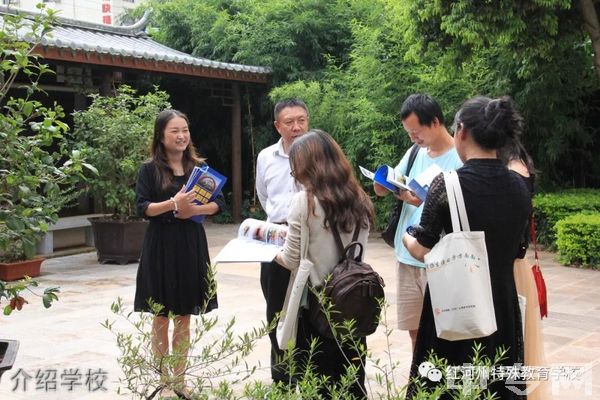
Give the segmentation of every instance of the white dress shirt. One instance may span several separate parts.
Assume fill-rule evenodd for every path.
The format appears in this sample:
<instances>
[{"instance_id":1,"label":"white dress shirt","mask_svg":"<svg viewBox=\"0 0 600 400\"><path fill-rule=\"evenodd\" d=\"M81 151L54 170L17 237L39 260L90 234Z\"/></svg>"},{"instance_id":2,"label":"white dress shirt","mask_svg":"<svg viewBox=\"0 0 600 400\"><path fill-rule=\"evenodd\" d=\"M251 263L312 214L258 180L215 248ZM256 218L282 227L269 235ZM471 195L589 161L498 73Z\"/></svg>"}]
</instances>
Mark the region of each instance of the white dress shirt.
<instances>
[{"instance_id":1,"label":"white dress shirt","mask_svg":"<svg viewBox=\"0 0 600 400\"><path fill-rule=\"evenodd\" d=\"M286 222L291 201L293 195L300 190L299 185L296 185L294 179L290 174L291 169L289 163L289 156L284 152L282 138L278 142L262 150L257 157L256 184L257 195L261 204L267 215L267 221L277 223Z\"/></svg>"}]
</instances>

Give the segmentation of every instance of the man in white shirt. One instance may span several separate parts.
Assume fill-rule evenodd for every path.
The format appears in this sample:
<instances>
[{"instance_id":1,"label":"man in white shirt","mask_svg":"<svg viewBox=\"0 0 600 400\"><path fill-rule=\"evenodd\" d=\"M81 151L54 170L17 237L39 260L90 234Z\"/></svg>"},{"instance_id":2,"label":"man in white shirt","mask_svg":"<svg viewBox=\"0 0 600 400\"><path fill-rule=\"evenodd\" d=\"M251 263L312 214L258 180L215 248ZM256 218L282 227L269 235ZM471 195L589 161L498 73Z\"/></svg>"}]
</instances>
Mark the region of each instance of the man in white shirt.
<instances>
[{"instance_id":1,"label":"man in white shirt","mask_svg":"<svg viewBox=\"0 0 600 400\"><path fill-rule=\"evenodd\" d=\"M288 151L295 138L302 135L308 131L309 119L307 105L299 99L287 99L278 102L274 108L274 126L281 137L278 142L262 150L257 157L256 180L256 189L259 200L267 215L267 221L275 223L287 223L288 210L292 197L299 189L295 184L289 163ZM269 322L282 310L290 275L290 271L273 261L268 263L261 263L261 274L260 278L261 286L266 302L266 315ZM287 383L288 377L285 368L277 365L283 357L283 353L278 347L275 329L269 335L271 342L271 374L274 382L282 381Z\"/></svg>"}]
</instances>

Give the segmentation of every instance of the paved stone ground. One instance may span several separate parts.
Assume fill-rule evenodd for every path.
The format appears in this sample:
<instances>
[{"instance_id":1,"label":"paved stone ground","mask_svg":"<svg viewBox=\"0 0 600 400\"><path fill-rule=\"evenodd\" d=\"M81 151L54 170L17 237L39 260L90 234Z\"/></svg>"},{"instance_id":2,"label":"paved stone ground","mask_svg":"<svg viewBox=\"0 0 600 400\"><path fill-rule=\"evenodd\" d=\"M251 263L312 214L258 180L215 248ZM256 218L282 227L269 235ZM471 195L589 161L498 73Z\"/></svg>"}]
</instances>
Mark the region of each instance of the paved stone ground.
<instances>
[{"instance_id":1,"label":"paved stone ground","mask_svg":"<svg viewBox=\"0 0 600 400\"><path fill-rule=\"evenodd\" d=\"M121 296L125 304L131 308L134 294L137 264L119 265L102 265L97 262L95 252L54 258L44 262L39 280L41 287L61 286L60 300L48 310L43 309L40 300L31 295L26 296L30 302L23 310L8 317L0 316L0 337L20 340L20 347L14 368L3 375L0 384L0 399L111 399L132 397L117 395L118 379L122 375L117 360L119 354L114 336L99 324L107 319L116 320L110 309L110 304ZM561 377L554 382L554 399L600 399L600 272L562 267L554 261L555 254L542 252L542 265L549 292L550 316L544 320L545 345L552 373ZM259 326L264 317L264 300L260 289L258 264L225 264L218 267L219 300L220 308L215 312L223 323L235 315L237 332L245 332ZM387 281L386 295L390 304L387 314L389 327L395 326L395 293L393 252L374 234L367 248L366 259ZM411 358L409 339L407 333L394 329L389 337L391 359L399 363L395 378L398 385L405 385ZM211 254L213 258L225 243L236 234L236 225L213 225L209 223L207 229ZM268 362L269 343L265 337L258 344L253 354L246 358L247 363L262 364L253 379L269 381ZM375 359L386 359L387 343L382 327L367 340ZM36 385L35 374L48 374L53 370L57 371L56 388L49 380L47 387ZM61 378L61 374L71 369L78 369L83 376L69 391L68 375ZM85 375L91 371L100 373L106 380L100 384L87 386ZM117 319L115 326L122 331L130 330L123 320ZM572 380L565 379L564 374L578 372L579 376ZM372 379L376 371L371 364L366 370Z\"/></svg>"}]
</instances>

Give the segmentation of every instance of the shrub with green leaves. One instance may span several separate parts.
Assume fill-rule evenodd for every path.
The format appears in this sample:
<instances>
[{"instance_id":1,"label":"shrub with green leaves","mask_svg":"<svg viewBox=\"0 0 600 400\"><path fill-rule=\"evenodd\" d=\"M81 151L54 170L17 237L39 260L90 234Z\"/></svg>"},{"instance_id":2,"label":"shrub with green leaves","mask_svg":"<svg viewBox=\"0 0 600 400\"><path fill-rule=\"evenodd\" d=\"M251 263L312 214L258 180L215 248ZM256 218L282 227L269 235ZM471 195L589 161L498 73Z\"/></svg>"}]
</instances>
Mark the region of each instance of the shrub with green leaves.
<instances>
[{"instance_id":1,"label":"shrub with green leaves","mask_svg":"<svg viewBox=\"0 0 600 400\"><path fill-rule=\"evenodd\" d=\"M115 96L102 96L95 94L91 95L93 101L88 110L74 112L75 128L71 138L73 147L79 150L98 169L98 175L89 178L89 193L95 198L101 200L105 211L112 211L121 221L135 215L135 184L140 166L148 157L153 134L153 127L156 116L163 109L170 108L167 93L159 90L139 96L134 89L124 85L118 88Z\"/></svg>"},{"instance_id":2,"label":"shrub with green leaves","mask_svg":"<svg viewBox=\"0 0 600 400\"><path fill-rule=\"evenodd\" d=\"M60 291L58 287L54 287L46 288L41 295L32 289L39 286L38 282L29 277L27 277L15 282L6 282L0 281L0 303L4 299L9 302L2 309L3 314L7 316L11 314L15 310L20 311L25 304L29 303L22 295L25 291L38 297L41 297L44 308L50 308L53 302L58 300L58 294Z\"/></svg>"},{"instance_id":3,"label":"shrub with green leaves","mask_svg":"<svg viewBox=\"0 0 600 400\"><path fill-rule=\"evenodd\" d=\"M537 194L534 198L534 210L536 222L537 239L539 243L552 248L556 248L556 233L555 226L558 221L570 215L580 213L591 213L600 212L600 190L596 189L574 189L555 193L545 193Z\"/></svg>"},{"instance_id":4,"label":"shrub with green leaves","mask_svg":"<svg viewBox=\"0 0 600 400\"><path fill-rule=\"evenodd\" d=\"M596 269L600 269L600 213L594 213L592 214L575 214L567 217L559 221L555 227L557 234L557 238L556 242L559 253L559 259L562 263L579 265Z\"/></svg>"},{"instance_id":5,"label":"shrub with green leaves","mask_svg":"<svg viewBox=\"0 0 600 400\"><path fill-rule=\"evenodd\" d=\"M59 211L76 199L79 193L78 183L84 180L83 168L87 166L81 154L77 151L69 152L66 146L65 134L69 128L61 119L65 116L62 107L55 103L51 106L44 106L40 100L45 94L38 86L43 77L53 73L33 51L50 31L54 18L54 12L39 5L41 13L31 19L18 15L2 14L0 18L0 102L0 260L7 262L34 258L38 240L58 218ZM20 91L12 91L17 81ZM27 35L27 40L21 39L23 34Z\"/></svg>"}]
</instances>

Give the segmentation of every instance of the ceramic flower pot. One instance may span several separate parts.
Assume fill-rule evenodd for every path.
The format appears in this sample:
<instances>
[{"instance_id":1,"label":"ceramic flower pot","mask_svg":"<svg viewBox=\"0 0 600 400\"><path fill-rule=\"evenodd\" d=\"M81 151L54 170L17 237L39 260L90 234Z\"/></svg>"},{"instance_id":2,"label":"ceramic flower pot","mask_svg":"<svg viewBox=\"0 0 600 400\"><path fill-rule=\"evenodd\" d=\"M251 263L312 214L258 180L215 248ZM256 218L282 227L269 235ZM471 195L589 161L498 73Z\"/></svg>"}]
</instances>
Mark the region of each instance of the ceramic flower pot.
<instances>
[{"instance_id":1,"label":"ceramic flower pot","mask_svg":"<svg viewBox=\"0 0 600 400\"><path fill-rule=\"evenodd\" d=\"M41 265L45 258L35 258L29 260L19 261L8 263L0 263L0 280L7 281L12 281L16 280L21 279L26 276L32 277L36 277L40 275Z\"/></svg>"},{"instance_id":2,"label":"ceramic flower pot","mask_svg":"<svg viewBox=\"0 0 600 400\"><path fill-rule=\"evenodd\" d=\"M94 236L94 241L98 257L99 263L115 262L123 265L132 262L137 262L140 258L144 237L148 223L146 220L124 221L113 220L109 218L89 218L91 223Z\"/></svg>"}]
</instances>

